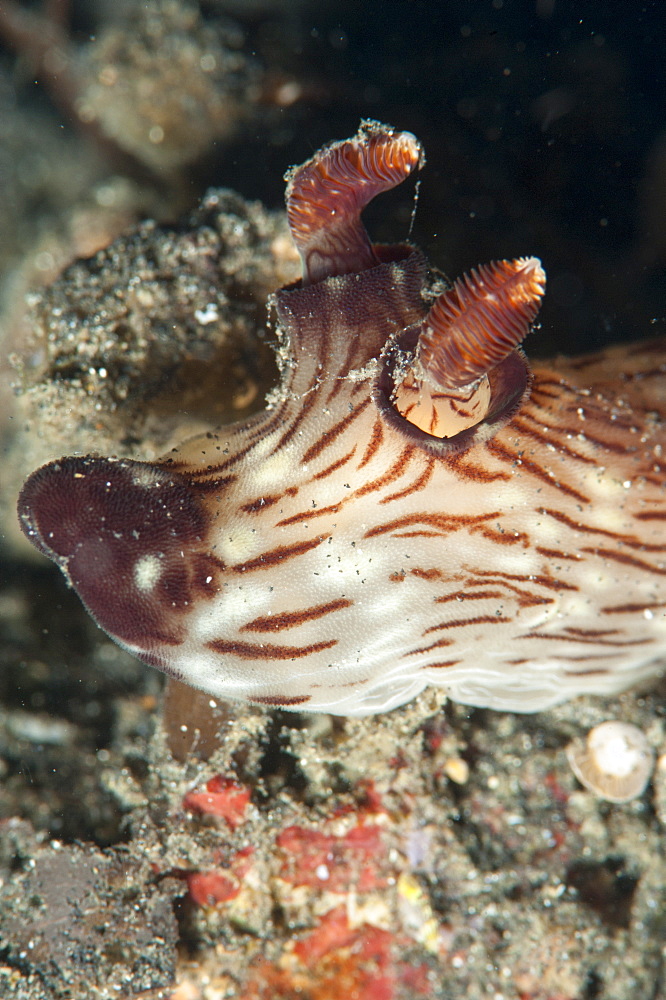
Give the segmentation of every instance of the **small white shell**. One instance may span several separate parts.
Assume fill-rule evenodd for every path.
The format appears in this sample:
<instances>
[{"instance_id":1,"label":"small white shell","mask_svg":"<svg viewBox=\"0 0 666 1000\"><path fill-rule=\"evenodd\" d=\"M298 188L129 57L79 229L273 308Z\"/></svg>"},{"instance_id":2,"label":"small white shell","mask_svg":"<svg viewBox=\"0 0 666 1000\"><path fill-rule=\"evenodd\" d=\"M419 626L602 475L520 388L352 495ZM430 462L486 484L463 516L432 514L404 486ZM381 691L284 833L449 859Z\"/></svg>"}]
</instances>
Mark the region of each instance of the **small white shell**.
<instances>
[{"instance_id":1,"label":"small white shell","mask_svg":"<svg viewBox=\"0 0 666 1000\"><path fill-rule=\"evenodd\" d=\"M619 721L607 721L590 730L585 740L579 739L572 741L566 748L567 758L574 773L580 782L599 797L611 802L621 803L630 801L643 793L652 774L654 766L654 753L642 731L632 724Z\"/></svg>"}]
</instances>

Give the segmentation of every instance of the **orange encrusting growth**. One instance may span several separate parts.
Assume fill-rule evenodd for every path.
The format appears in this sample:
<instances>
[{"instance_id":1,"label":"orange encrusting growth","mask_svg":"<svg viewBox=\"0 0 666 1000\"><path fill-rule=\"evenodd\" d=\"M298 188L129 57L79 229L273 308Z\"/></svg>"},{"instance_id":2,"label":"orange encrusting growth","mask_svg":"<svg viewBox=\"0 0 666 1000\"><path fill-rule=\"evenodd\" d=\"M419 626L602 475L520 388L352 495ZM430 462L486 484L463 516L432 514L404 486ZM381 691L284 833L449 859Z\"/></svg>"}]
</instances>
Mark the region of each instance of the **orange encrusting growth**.
<instances>
[{"instance_id":1,"label":"orange encrusting growth","mask_svg":"<svg viewBox=\"0 0 666 1000\"><path fill-rule=\"evenodd\" d=\"M485 375L523 341L536 317L545 288L545 274L538 259L533 256L509 261L504 260L482 265L459 278L450 289L438 298L430 309L419 339L418 357L424 370L439 387L456 389L468 385Z\"/></svg>"},{"instance_id":2,"label":"orange encrusting growth","mask_svg":"<svg viewBox=\"0 0 666 1000\"><path fill-rule=\"evenodd\" d=\"M371 121L364 121L355 138L325 147L309 161L285 175L288 182L286 196L288 217L291 233L303 261L303 284L310 284L332 276L364 270L380 262L360 220L360 212L376 195L401 183L417 166L421 167L425 161L421 144L411 133L394 131Z\"/></svg>"}]
</instances>

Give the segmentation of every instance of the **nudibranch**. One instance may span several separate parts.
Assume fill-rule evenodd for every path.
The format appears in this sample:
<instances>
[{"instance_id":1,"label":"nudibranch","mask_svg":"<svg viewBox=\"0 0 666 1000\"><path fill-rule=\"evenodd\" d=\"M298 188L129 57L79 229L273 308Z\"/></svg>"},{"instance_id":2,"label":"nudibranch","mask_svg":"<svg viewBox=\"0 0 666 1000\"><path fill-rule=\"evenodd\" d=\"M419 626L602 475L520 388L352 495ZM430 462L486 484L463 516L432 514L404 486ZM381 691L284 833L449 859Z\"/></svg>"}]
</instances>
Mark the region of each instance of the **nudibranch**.
<instances>
[{"instance_id":1,"label":"nudibranch","mask_svg":"<svg viewBox=\"0 0 666 1000\"><path fill-rule=\"evenodd\" d=\"M219 698L357 717L394 708L433 684L463 704L533 712L583 692L609 694L657 673L666 647L666 513L662 459L664 355L654 345L529 368L520 345L534 322L546 282L542 266L533 256L480 266L435 296L423 255L413 245L374 246L359 219L364 205L424 164L422 147L412 134L365 121L356 137L324 148L287 176L287 216L303 266L303 280L275 294L280 384L258 416L187 441L156 463L90 456L64 458L35 471L22 488L17 511L26 537L59 566L99 625L135 656Z\"/></svg>"}]
</instances>

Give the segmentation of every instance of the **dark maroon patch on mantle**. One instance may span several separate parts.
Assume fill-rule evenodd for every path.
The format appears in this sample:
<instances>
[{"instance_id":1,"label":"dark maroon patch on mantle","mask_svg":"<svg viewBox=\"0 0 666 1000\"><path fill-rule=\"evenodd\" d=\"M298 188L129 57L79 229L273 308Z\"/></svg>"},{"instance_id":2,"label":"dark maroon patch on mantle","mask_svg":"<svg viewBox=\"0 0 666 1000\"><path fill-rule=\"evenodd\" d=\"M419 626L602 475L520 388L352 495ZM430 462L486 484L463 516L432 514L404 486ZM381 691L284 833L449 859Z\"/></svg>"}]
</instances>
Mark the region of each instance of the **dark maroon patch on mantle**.
<instances>
[{"instance_id":1,"label":"dark maroon patch on mantle","mask_svg":"<svg viewBox=\"0 0 666 1000\"><path fill-rule=\"evenodd\" d=\"M114 637L148 651L157 643L178 645L184 640L183 618L195 598L202 596L202 554L208 532L208 519L203 505L181 476L146 463L87 457L63 459L40 468L27 480L20 494L18 508L22 529L33 544L58 564L97 622ZM137 563L145 558L154 580L137 586ZM207 559L205 569L214 574L214 564Z\"/></svg>"}]
</instances>

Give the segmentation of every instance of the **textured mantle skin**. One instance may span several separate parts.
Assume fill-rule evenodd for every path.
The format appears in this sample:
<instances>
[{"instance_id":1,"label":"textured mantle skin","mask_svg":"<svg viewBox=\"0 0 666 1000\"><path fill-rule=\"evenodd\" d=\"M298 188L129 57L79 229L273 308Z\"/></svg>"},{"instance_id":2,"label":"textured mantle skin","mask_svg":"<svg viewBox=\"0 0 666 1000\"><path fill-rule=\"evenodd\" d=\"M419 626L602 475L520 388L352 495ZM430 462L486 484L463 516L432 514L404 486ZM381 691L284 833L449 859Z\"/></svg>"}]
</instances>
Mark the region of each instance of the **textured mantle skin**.
<instances>
[{"instance_id":1,"label":"textured mantle skin","mask_svg":"<svg viewBox=\"0 0 666 1000\"><path fill-rule=\"evenodd\" d=\"M459 436L443 441L409 424L391 405L390 389L402 355L427 320L425 261L416 249L372 248L380 263L276 293L282 383L259 416L187 442L156 464L97 458L64 459L36 471L23 488L18 510L26 535L59 565L95 618L117 641L142 659L219 697L357 716L394 708L432 683L466 704L524 711L538 710L580 693L613 693L657 671L665 643L664 478L661 468L664 352L657 345L535 368L530 389L520 351L488 373L504 394L502 407Z\"/></svg>"}]
</instances>

